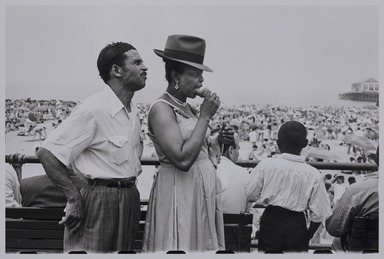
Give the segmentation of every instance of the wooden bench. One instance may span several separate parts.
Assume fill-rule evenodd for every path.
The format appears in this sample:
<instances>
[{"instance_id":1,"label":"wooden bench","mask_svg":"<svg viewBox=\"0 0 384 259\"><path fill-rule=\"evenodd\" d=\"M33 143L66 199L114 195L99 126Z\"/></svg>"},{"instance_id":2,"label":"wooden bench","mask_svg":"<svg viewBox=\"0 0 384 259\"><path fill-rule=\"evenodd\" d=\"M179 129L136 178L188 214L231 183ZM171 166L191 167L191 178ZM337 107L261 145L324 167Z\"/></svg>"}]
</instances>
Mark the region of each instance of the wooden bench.
<instances>
[{"instance_id":1,"label":"wooden bench","mask_svg":"<svg viewBox=\"0 0 384 259\"><path fill-rule=\"evenodd\" d=\"M22 208L6 208L6 253L17 253L29 251L40 253L63 253L63 239L64 227L58 224L64 214L63 208L45 208L26 207ZM224 214L225 242L226 246L226 250L230 250L236 252L250 252L251 246L252 220L253 214ZM134 251L140 253L142 248L143 240L143 235L145 224L146 210L142 210L139 228L134 245Z\"/></svg>"},{"instance_id":2,"label":"wooden bench","mask_svg":"<svg viewBox=\"0 0 384 259\"><path fill-rule=\"evenodd\" d=\"M63 208L48 208L50 209L40 208L23 207L21 208L6 208L6 220L5 224L6 232L6 251L9 252L34 251L39 252L50 252L54 253L63 251L63 241L64 227L58 224L64 214Z\"/></svg>"}]
</instances>

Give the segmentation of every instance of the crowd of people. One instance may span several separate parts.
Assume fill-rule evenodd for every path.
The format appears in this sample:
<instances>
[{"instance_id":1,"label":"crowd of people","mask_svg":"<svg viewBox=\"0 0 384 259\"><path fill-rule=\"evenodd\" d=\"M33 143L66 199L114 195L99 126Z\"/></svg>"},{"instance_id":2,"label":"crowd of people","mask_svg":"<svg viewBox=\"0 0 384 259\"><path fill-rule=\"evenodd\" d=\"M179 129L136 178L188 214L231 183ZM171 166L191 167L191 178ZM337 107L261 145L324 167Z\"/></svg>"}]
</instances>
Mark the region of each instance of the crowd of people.
<instances>
[{"instance_id":1,"label":"crowd of people","mask_svg":"<svg viewBox=\"0 0 384 259\"><path fill-rule=\"evenodd\" d=\"M324 177L319 171L307 163L300 153L308 144L319 147L324 139L344 141L345 134L360 130L373 141L377 141L378 118L377 111L345 108L292 108L277 106L258 107L253 105L236 108L220 108L221 102L218 94L203 87L203 72L212 72L211 68L203 64L206 43L204 39L186 35L170 35L163 50L154 49L155 54L164 61L167 84L164 93L150 105L136 106L133 100L134 94L145 87L148 70L135 47L125 42L112 43L102 49L97 60L99 73L106 86L100 91L71 107L57 128L48 135L36 152L48 177L66 197L65 215L59 223L65 226L64 239L64 252L83 251L94 253L104 253L132 250L140 218L140 194L136 185L141 169L144 136L149 136L160 162L160 167L154 179L149 199L143 241L143 251L147 253L175 250L182 250L186 252L200 252L225 250L223 212L241 213L251 211L255 204L261 204L266 208L260 218L258 236L258 249L262 252L308 252L310 241L322 223L335 235L343 237L348 234L346 222L345 229L333 231L334 219L348 218L369 213L360 207L373 196L368 194L357 203L352 203L347 217L341 216L337 205L346 199L344 194L336 198L336 187L331 188L335 199L331 201ZM235 164L239 157L239 141L250 141L252 145L248 159L260 160L250 174ZM204 101L199 105L190 105L187 101L198 96ZM378 200L370 200L372 211L378 210ZM81 187L73 181L73 174L82 178ZM354 194L345 189L344 193L348 193L353 200ZM256 151L260 147L265 151L265 155ZM377 134L368 135L368 128ZM366 191L365 187L360 187L360 193ZM314 131L309 138L308 131Z\"/></svg>"}]
</instances>

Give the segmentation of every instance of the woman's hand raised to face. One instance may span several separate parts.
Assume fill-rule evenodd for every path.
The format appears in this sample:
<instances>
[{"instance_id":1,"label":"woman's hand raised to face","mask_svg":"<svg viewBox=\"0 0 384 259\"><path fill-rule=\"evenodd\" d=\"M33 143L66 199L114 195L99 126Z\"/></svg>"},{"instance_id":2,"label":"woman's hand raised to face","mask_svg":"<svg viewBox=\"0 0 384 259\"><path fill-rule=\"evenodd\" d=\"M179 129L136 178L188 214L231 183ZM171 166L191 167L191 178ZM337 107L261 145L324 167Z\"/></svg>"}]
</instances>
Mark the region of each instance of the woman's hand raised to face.
<instances>
[{"instance_id":1,"label":"woman's hand raised to face","mask_svg":"<svg viewBox=\"0 0 384 259\"><path fill-rule=\"evenodd\" d=\"M219 97L218 97L216 93L211 93L211 91L207 89L204 89L203 96L204 96L204 100L201 106L200 107L200 117L210 120L216 112L219 107L221 102Z\"/></svg>"}]
</instances>

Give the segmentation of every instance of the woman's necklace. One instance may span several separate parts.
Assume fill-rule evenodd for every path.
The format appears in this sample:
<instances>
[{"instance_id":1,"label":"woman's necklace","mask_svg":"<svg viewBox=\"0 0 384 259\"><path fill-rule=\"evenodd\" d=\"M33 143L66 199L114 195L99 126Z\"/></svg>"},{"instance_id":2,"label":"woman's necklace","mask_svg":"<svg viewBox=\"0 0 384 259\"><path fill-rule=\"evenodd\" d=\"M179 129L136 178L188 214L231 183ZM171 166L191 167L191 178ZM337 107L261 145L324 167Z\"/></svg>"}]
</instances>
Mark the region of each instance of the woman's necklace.
<instances>
[{"instance_id":1,"label":"woman's necklace","mask_svg":"<svg viewBox=\"0 0 384 259\"><path fill-rule=\"evenodd\" d=\"M165 94L176 103L184 107L185 107L189 104L187 102L183 102L178 99L177 98L173 96L169 93L166 91Z\"/></svg>"}]
</instances>

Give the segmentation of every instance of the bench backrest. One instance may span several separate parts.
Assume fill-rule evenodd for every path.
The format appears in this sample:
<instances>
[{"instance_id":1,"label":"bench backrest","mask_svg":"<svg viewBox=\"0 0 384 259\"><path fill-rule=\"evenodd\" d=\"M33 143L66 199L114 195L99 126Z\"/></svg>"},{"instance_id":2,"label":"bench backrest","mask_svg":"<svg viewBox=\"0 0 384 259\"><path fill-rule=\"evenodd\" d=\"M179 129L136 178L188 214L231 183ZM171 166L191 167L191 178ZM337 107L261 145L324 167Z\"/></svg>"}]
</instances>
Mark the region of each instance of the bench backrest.
<instances>
[{"instance_id":1,"label":"bench backrest","mask_svg":"<svg viewBox=\"0 0 384 259\"><path fill-rule=\"evenodd\" d=\"M34 251L63 252L63 241L64 227L58 223L64 215L63 208L41 208L30 207L26 208L6 208L6 248L7 252L29 250ZM227 250L238 252L250 252L251 246L252 220L254 215L250 214L224 214L225 245ZM134 251L141 252L143 241L143 235L145 224L146 210L142 210L141 215L139 228L135 240Z\"/></svg>"},{"instance_id":2,"label":"bench backrest","mask_svg":"<svg viewBox=\"0 0 384 259\"><path fill-rule=\"evenodd\" d=\"M6 208L6 251L19 250L32 250L63 251L63 239L64 229L63 225L59 225L58 223L64 215L63 208L51 208L47 209L43 208Z\"/></svg>"}]
</instances>

